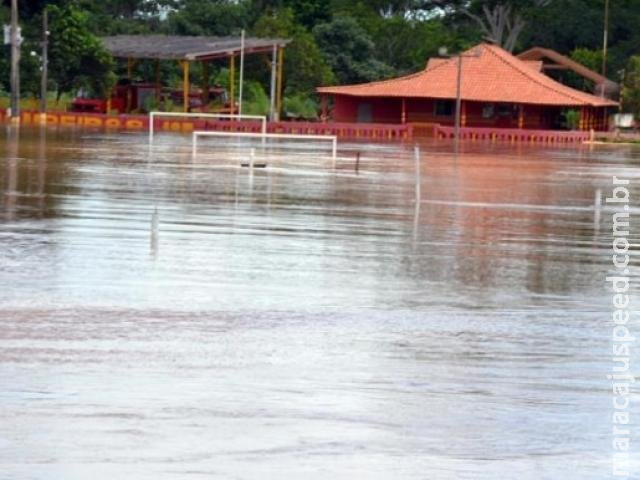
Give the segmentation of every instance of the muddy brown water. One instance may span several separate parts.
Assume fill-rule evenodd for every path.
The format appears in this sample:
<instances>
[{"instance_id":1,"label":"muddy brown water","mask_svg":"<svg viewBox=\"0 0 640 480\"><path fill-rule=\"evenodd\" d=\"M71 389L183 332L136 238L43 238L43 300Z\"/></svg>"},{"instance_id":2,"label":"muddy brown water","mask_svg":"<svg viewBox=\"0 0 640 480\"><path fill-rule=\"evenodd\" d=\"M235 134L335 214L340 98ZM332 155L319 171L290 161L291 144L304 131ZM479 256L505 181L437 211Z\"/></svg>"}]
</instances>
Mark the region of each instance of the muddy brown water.
<instances>
[{"instance_id":1,"label":"muddy brown water","mask_svg":"<svg viewBox=\"0 0 640 480\"><path fill-rule=\"evenodd\" d=\"M610 192L612 173L631 179L632 213L637 213L640 194L640 150L629 147L578 148L467 144L454 156L450 144L422 144L420 203L415 203L415 169L411 145L341 143L335 170L324 145L304 142L263 146L232 141L203 140L198 157L192 158L188 136L158 135L151 149L145 134L21 128L4 130L0 137L2 202L0 209L0 477L4 479L253 479L258 478L365 479L602 479L611 473L610 316L611 291L604 279L610 273L611 213L593 211L596 191ZM237 168L247 160L252 147L265 169ZM354 170L357 151L361 155L358 175Z\"/></svg>"}]
</instances>

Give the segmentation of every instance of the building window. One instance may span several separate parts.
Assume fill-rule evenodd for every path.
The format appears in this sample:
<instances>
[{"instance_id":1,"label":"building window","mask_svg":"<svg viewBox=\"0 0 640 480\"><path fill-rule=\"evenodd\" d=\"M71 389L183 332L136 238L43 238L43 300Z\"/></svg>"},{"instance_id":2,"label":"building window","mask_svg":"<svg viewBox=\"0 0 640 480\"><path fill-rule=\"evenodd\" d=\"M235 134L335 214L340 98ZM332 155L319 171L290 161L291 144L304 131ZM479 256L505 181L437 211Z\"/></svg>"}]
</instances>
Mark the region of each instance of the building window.
<instances>
[{"instance_id":1,"label":"building window","mask_svg":"<svg viewBox=\"0 0 640 480\"><path fill-rule=\"evenodd\" d=\"M450 100L436 100L434 104L434 112L435 116L444 116L449 117L453 115L454 109L454 101Z\"/></svg>"},{"instance_id":2,"label":"building window","mask_svg":"<svg viewBox=\"0 0 640 480\"><path fill-rule=\"evenodd\" d=\"M510 104L500 104L497 109L497 116L501 118L517 118L517 109L516 105Z\"/></svg>"},{"instance_id":3,"label":"building window","mask_svg":"<svg viewBox=\"0 0 640 480\"><path fill-rule=\"evenodd\" d=\"M486 104L483 106L482 113L482 118L486 119L490 119L494 117L495 113L495 105L493 104Z\"/></svg>"}]
</instances>

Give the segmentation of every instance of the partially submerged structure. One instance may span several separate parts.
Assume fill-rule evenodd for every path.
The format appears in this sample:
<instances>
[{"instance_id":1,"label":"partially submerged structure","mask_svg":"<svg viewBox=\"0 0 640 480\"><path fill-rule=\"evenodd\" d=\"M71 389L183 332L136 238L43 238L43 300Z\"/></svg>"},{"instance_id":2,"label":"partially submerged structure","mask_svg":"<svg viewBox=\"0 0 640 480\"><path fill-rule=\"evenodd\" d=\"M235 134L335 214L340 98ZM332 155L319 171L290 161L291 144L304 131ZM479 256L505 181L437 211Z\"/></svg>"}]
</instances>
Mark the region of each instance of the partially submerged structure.
<instances>
[{"instance_id":1,"label":"partially submerged structure","mask_svg":"<svg viewBox=\"0 0 640 480\"><path fill-rule=\"evenodd\" d=\"M156 84L160 84L160 73L159 62L163 60L178 61L182 69L183 79L183 108L185 112L189 110L190 86L190 67L193 62L200 62L202 66L202 84L204 101L208 100L210 86L209 61L225 58L229 58L229 83L230 87L229 98L234 99L236 95L234 90L236 71L236 59L243 51L245 55L264 54L271 56L271 97L270 112L272 118L276 118L281 107L282 93L282 78L284 49L289 40L281 39L246 38L243 45L240 37L169 36L161 35L118 35L100 38L106 49L116 58L126 59L129 79L131 79L134 62L140 60L152 60L156 62ZM234 104L232 100L230 113L234 113Z\"/></svg>"},{"instance_id":2,"label":"partially submerged structure","mask_svg":"<svg viewBox=\"0 0 640 480\"><path fill-rule=\"evenodd\" d=\"M337 122L372 122L453 125L459 80L461 104L461 126L528 129L562 129L564 115L567 110L579 111L578 129L583 130L605 130L608 126L608 113L619 106L616 102L568 87L552 79L541 71L542 62L538 60L530 61L518 58L497 46L484 43L461 54L461 75L458 76L459 57L431 59L423 71L393 79L356 85L321 87L317 89L325 105L329 96L333 99L333 120Z\"/></svg>"}]
</instances>

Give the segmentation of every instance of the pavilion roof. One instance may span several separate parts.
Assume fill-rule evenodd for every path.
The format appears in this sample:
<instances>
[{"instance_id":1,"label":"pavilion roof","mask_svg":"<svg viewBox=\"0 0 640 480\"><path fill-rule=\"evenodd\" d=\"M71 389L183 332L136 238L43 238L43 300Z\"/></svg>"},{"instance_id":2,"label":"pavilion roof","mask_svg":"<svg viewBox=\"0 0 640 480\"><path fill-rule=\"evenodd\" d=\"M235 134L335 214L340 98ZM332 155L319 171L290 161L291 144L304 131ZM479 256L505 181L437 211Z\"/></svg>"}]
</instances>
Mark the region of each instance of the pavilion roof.
<instances>
[{"instance_id":1,"label":"pavilion roof","mask_svg":"<svg viewBox=\"0 0 640 480\"><path fill-rule=\"evenodd\" d=\"M531 63L519 59L496 45L483 43L463 52L461 98L468 101L495 102L564 106L618 106L616 102L573 89L558 82L544 74ZM455 99L457 80L457 56L428 63L426 69L413 74L397 78L363 84L317 88L318 93L364 97L389 97Z\"/></svg>"},{"instance_id":2,"label":"pavilion roof","mask_svg":"<svg viewBox=\"0 0 640 480\"><path fill-rule=\"evenodd\" d=\"M151 35L116 35L118 36L102 37L101 39L105 47L114 57L144 59L203 60L218 58L239 54L241 49L241 40L239 36L229 37L183 36ZM274 46L283 47L290 41L285 39L252 38L248 36L245 40L245 54L271 52Z\"/></svg>"},{"instance_id":3,"label":"pavilion roof","mask_svg":"<svg viewBox=\"0 0 640 480\"><path fill-rule=\"evenodd\" d=\"M535 47L517 55L518 58L525 61L538 61L543 62L543 69L564 69L571 70L583 77L592 81L596 84L609 83L614 85L618 85L602 75L571 59L553 50L540 47ZM554 63L548 64L544 64L543 59L551 60Z\"/></svg>"}]
</instances>

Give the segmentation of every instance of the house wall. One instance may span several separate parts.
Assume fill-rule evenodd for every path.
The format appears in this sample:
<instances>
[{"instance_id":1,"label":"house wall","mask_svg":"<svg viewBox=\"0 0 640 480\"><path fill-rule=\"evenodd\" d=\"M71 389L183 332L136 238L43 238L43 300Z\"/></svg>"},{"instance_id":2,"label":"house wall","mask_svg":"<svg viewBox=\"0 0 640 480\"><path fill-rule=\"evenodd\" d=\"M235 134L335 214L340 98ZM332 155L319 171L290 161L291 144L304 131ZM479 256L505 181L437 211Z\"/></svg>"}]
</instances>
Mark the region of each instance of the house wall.
<instances>
[{"instance_id":1,"label":"house wall","mask_svg":"<svg viewBox=\"0 0 640 480\"><path fill-rule=\"evenodd\" d=\"M463 126L476 127L500 128L549 129L560 129L558 119L563 107L549 107L537 105L524 105L522 117L523 121L521 126L519 120L519 105L504 103L463 102L461 122ZM333 120L337 122L348 122L357 123L359 106L364 104L369 105L363 109L371 112L371 118L369 122L361 121L365 123L386 123L397 124L402 123L402 99L396 98L367 98L338 95L334 97ZM409 99L405 100L406 123L437 123L443 125L453 125L455 117L454 107L450 115L436 115L436 99ZM602 114L594 111L593 116Z\"/></svg>"},{"instance_id":2,"label":"house wall","mask_svg":"<svg viewBox=\"0 0 640 480\"><path fill-rule=\"evenodd\" d=\"M509 104L474 102L462 102L461 123L465 126L501 128L519 128L518 105ZM453 125L455 120L455 110L450 116L440 116L435 114L435 100L420 100L409 99L407 103L407 121L421 123L438 123L444 125ZM545 128L546 123L543 114L543 107L532 105L524 105L522 128L530 129ZM490 110L494 110L491 115L486 115ZM551 119L554 115L548 115Z\"/></svg>"},{"instance_id":3,"label":"house wall","mask_svg":"<svg viewBox=\"0 0 640 480\"><path fill-rule=\"evenodd\" d=\"M389 123L394 124L401 123L401 119L402 103L401 99L387 98L367 98L344 96L335 96L332 117L335 122L358 122L358 113L360 105L370 105L371 118L370 122L363 123Z\"/></svg>"}]
</instances>

